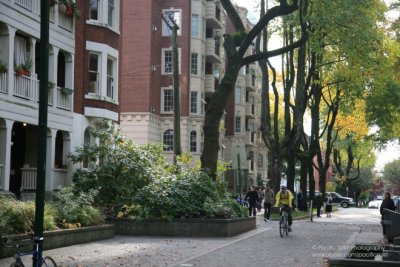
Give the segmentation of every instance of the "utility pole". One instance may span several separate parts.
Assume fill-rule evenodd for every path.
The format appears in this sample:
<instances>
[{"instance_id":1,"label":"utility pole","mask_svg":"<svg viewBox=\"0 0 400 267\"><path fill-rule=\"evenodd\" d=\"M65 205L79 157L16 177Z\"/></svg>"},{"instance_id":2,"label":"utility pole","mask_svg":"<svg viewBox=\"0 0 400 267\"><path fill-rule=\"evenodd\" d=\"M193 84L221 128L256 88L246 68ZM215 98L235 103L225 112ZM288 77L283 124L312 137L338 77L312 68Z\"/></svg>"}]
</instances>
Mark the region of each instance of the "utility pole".
<instances>
[{"instance_id":1,"label":"utility pole","mask_svg":"<svg viewBox=\"0 0 400 267\"><path fill-rule=\"evenodd\" d=\"M40 66L39 73L40 81L39 104L38 135L37 173L37 178L35 206L35 213L34 236L35 240L43 240L44 206L45 185L46 173L46 159L47 137L48 94L49 43L49 4L48 0L41 0L41 5L40 12L41 10L40 29ZM40 241L39 246L39 253L38 257L33 257L33 266L41 266L43 244Z\"/></svg>"},{"instance_id":2,"label":"utility pole","mask_svg":"<svg viewBox=\"0 0 400 267\"><path fill-rule=\"evenodd\" d=\"M177 164L177 156L181 155L180 129L180 93L179 86L180 88L179 75L178 49L177 46L177 32L179 28L174 19L172 14L168 14L168 19L163 13L162 18L166 24L169 29L172 30L172 35L173 57L173 70L174 100L174 139L173 137L174 145L174 163ZM172 24L171 26L170 21Z\"/></svg>"}]
</instances>

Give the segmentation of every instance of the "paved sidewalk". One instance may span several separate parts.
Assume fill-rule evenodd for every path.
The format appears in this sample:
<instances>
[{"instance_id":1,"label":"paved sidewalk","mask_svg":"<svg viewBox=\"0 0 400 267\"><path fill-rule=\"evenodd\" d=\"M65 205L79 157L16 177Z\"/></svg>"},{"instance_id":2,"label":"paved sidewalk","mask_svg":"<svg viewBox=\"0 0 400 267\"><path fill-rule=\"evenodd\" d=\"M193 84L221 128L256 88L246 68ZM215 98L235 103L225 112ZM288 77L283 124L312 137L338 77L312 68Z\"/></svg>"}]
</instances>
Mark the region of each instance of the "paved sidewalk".
<instances>
[{"instance_id":1,"label":"paved sidewalk","mask_svg":"<svg viewBox=\"0 0 400 267\"><path fill-rule=\"evenodd\" d=\"M348 251L354 242L376 242L382 238L380 225L363 225L359 226L339 223L324 222L294 221L292 233L287 237L281 238L278 231L278 222L274 221L266 223L262 220L262 215L260 212L257 217L257 229L235 237L227 238L191 238L169 237L125 236L117 236L112 239L45 251L45 255L51 255L60 266L73 267L143 266L147 267L162 266L188 267L193 266L221 267L226 266L233 267L245 266L249 267L256 266L322 266L324 258L328 256L342 254ZM9 266L13 259L0 259L0 267ZM26 259L26 263L30 263L32 259Z\"/></svg>"}]
</instances>

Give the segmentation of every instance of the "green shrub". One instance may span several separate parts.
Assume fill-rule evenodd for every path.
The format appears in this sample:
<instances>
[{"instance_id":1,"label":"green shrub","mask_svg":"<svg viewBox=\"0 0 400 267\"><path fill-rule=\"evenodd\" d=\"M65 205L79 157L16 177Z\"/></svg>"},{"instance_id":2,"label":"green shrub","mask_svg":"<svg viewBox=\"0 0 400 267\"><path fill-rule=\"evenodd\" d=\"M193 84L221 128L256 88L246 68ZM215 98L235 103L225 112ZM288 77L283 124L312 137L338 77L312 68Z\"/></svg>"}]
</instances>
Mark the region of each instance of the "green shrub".
<instances>
[{"instance_id":1,"label":"green shrub","mask_svg":"<svg viewBox=\"0 0 400 267\"><path fill-rule=\"evenodd\" d=\"M81 192L75 190L74 186L67 186L62 188L58 192L53 195L52 205L56 211L56 220L58 224L68 228L74 225L77 227L81 226L85 226L96 225L104 223L104 218L99 210L91 206L97 193L97 190L91 190L87 192L79 191Z\"/></svg>"},{"instance_id":2,"label":"green shrub","mask_svg":"<svg viewBox=\"0 0 400 267\"><path fill-rule=\"evenodd\" d=\"M23 202L25 201L20 201L7 197L0 196L0 233L5 234L13 234L28 233L33 230L35 215L35 203L31 201ZM46 204L44 212L44 230L53 230L57 228L55 222L55 217L54 219L55 212L50 205Z\"/></svg>"},{"instance_id":3,"label":"green shrub","mask_svg":"<svg viewBox=\"0 0 400 267\"><path fill-rule=\"evenodd\" d=\"M100 206L107 208L115 213L127 204L133 203L137 196L138 190L163 174L165 165L167 165L165 158L162 153L162 147L154 145L136 145L129 139L123 137L118 126L106 121L102 121L92 133L100 141L95 144L90 144L78 149L69 156L73 163L87 164L87 169L77 171L74 175L74 181L76 188L81 191L86 192L92 189L96 189L100 192L96 197L96 203Z\"/></svg>"},{"instance_id":4,"label":"green shrub","mask_svg":"<svg viewBox=\"0 0 400 267\"><path fill-rule=\"evenodd\" d=\"M223 197L216 200L213 200L208 198L204 204L204 210L206 214L207 217L214 218L224 218L239 217L239 218L243 217L247 217L248 213L248 209L245 207L241 205L233 199L228 197Z\"/></svg>"}]
</instances>

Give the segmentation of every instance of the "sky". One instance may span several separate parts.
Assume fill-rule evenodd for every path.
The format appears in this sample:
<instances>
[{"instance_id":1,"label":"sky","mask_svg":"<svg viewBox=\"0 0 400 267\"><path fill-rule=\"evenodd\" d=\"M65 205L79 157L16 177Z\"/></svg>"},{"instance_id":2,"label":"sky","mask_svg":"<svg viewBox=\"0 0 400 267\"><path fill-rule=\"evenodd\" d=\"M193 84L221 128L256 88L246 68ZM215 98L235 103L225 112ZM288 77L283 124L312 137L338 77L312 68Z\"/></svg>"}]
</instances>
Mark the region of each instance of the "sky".
<instances>
[{"instance_id":1,"label":"sky","mask_svg":"<svg viewBox=\"0 0 400 267\"><path fill-rule=\"evenodd\" d=\"M400 158L400 146L398 142L390 142L385 149L379 151L375 151L377 158L375 169L378 171L382 171L385 164ZM248 16L253 17L257 20L259 16L258 12L254 12L254 7L259 0L232 0L232 2L237 4L248 9L250 15ZM279 41L276 41L270 44L270 48L277 48L279 45ZM390 19L393 16L397 16L400 14L397 12L388 14ZM383 0L387 3L391 3L397 0ZM307 127L307 125L304 126Z\"/></svg>"}]
</instances>

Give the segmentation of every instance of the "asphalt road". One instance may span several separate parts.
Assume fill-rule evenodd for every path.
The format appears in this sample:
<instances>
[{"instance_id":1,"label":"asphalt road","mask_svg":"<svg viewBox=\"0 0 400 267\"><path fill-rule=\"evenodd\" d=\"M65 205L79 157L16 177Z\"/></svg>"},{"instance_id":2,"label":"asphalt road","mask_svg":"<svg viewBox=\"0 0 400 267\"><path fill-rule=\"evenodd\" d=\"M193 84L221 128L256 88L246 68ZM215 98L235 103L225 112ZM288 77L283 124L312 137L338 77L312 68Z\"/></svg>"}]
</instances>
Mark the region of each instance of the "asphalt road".
<instances>
[{"instance_id":1,"label":"asphalt road","mask_svg":"<svg viewBox=\"0 0 400 267\"><path fill-rule=\"evenodd\" d=\"M350 224L380 224L381 217L380 213L378 209L356 208L352 207L348 208L343 208L339 207L338 210L333 213L331 217L326 218L326 214L322 213L320 218L314 217L315 222L332 222Z\"/></svg>"}]
</instances>

